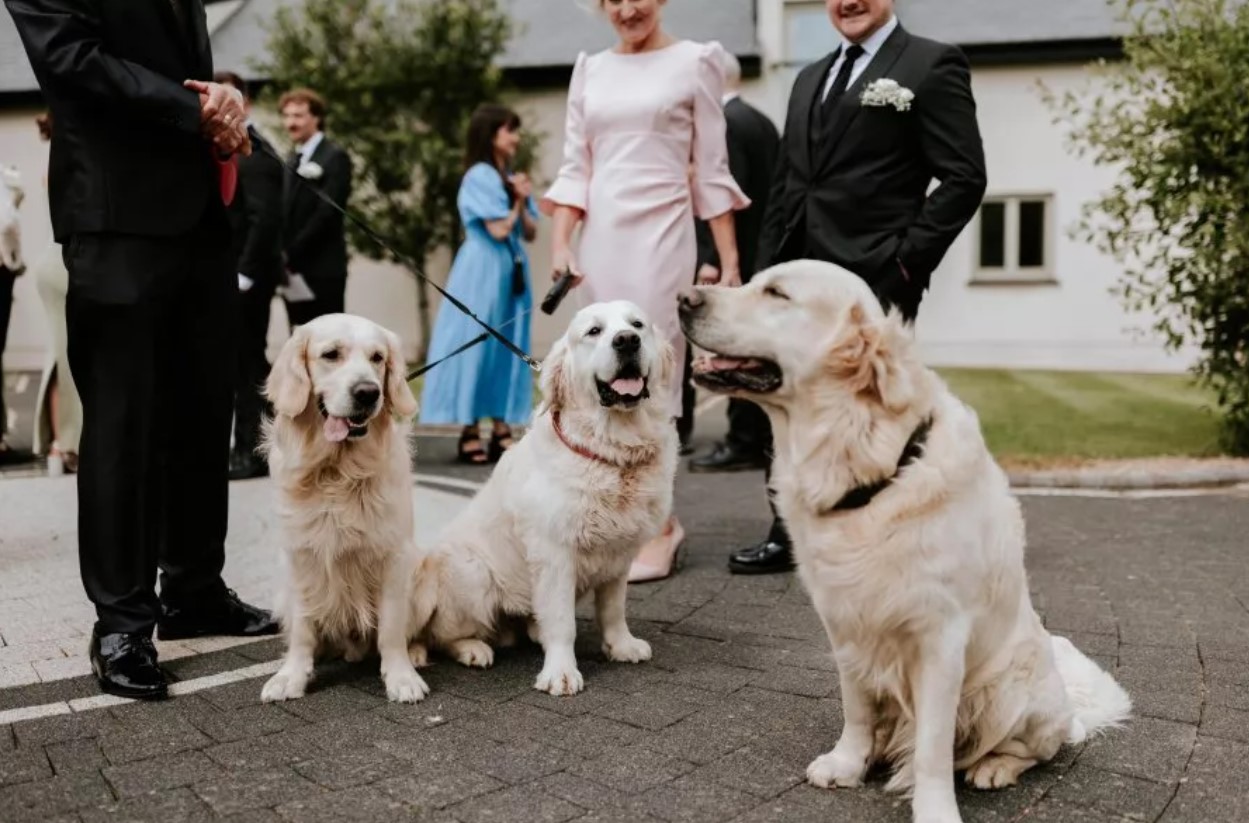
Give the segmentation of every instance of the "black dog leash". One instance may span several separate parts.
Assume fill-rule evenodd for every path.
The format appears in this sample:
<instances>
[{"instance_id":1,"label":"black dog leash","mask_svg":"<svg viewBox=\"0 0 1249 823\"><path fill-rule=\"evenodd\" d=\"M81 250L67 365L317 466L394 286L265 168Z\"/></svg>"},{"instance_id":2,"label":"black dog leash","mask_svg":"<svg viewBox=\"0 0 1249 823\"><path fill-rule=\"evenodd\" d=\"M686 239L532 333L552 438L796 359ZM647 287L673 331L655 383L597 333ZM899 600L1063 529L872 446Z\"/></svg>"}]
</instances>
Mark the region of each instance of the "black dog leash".
<instances>
[{"instance_id":1,"label":"black dog leash","mask_svg":"<svg viewBox=\"0 0 1249 823\"><path fill-rule=\"evenodd\" d=\"M492 336L535 371L541 371L541 362L522 350L499 331L482 320L464 304L423 273L420 267L405 255L400 253L365 222L347 209L339 205L327 194L303 180L277 153L267 142L260 142L261 150L282 167L284 175L295 177L300 185L304 185L323 202L364 231L367 236L396 259L406 264L414 276L432 286L456 308L484 329L484 333L451 354L432 364L427 364L408 375L408 380L414 379L440 363L483 341Z\"/></svg>"}]
</instances>

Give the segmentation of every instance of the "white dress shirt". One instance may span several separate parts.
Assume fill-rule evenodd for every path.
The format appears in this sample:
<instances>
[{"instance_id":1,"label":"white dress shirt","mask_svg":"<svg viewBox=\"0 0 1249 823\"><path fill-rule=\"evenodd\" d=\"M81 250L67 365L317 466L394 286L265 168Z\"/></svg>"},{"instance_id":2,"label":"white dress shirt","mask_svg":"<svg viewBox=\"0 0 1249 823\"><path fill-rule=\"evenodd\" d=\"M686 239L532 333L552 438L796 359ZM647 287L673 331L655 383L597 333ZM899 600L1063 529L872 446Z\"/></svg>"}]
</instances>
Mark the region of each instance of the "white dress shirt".
<instances>
[{"instance_id":1,"label":"white dress shirt","mask_svg":"<svg viewBox=\"0 0 1249 823\"><path fill-rule=\"evenodd\" d=\"M858 45L864 50L864 54L859 57L852 70L849 85L853 85L862 74L888 38L898 26L897 16L892 16L888 22ZM847 49L852 43L841 36L841 42L837 56L830 67L822 95L821 100L826 98L844 61L844 56Z\"/></svg>"},{"instance_id":2,"label":"white dress shirt","mask_svg":"<svg viewBox=\"0 0 1249 823\"><path fill-rule=\"evenodd\" d=\"M299 148L300 156L300 167L311 161L313 154L324 138L324 132L318 131L305 143Z\"/></svg>"}]
</instances>

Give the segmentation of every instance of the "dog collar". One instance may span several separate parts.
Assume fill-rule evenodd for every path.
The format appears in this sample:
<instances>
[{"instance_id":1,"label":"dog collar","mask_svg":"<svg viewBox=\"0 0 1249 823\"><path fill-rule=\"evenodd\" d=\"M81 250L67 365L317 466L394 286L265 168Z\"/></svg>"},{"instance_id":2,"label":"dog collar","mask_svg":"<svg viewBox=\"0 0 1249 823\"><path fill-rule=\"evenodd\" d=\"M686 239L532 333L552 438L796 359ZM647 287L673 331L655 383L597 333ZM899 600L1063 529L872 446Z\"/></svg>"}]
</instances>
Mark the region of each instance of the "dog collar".
<instances>
[{"instance_id":1,"label":"dog collar","mask_svg":"<svg viewBox=\"0 0 1249 823\"><path fill-rule=\"evenodd\" d=\"M909 438L899 459L896 469L892 475L872 483L851 488L836 504L823 512L827 514L864 508L880 493L895 481L903 468L917 460L923 454L927 438L933 425L933 420L931 416L922 421Z\"/></svg>"},{"instance_id":2,"label":"dog collar","mask_svg":"<svg viewBox=\"0 0 1249 823\"><path fill-rule=\"evenodd\" d=\"M625 469L634 468L650 461L649 460L624 464L617 463L583 446L573 443L567 437L560 422L560 412L557 410L552 412L551 417L554 432L563 445L576 454L589 460L619 469Z\"/></svg>"}]
</instances>

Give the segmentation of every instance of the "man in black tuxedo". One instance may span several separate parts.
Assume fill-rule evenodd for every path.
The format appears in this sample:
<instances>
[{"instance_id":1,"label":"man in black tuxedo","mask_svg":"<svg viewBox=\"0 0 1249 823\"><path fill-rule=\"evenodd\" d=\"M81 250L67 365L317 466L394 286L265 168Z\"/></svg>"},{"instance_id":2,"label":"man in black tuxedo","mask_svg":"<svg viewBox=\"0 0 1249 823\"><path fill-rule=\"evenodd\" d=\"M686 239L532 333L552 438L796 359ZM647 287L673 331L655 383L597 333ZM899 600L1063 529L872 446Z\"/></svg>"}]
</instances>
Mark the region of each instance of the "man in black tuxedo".
<instances>
[{"instance_id":1,"label":"man in black tuxedo","mask_svg":"<svg viewBox=\"0 0 1249 823\"><path fill-rule=\"evenodd\" d=\"M216 73L215 80L238 89L243 96L252 154L239 160L239 190L228 211L234 238L232 249L239 281L239 325L237 331L238 365L236 375L234 409L234 446L230 457L229 476L232 481L265 476L268 470L264 458L257 454L262 416L268 408L262 390L270 368L266 353L271 305L277 286L282 278L283 170L271 146L259 132L251 117L251 98L245 81L236 73L225 71Z\"/></svg>"},{"instance_id":2,"label":"man in black tuxedo","mask_svg":"<svg viewBox=\"0 0 1249 823\"><path fill-rule=\"evenodd\" d=\"M319 95L309 89L296 89L284 94L278 103L284 126L296 148L287 160L292 172L286 174L284 240L287 272L303 276L314 297L300 302L287 293L288 315L293 327L325 314L343 312L349 255L343 215L319 197L314 189L318 189L340 207L346 207L352 188L352 165L349 154L324 136L326 105Z\"/></svg>"},{"instance_id":3,"label":"man in black tuxedo","mask_svg":"<svg viewBox=\"0 0 1249 823\"><path fill-rule=\"evenodd\" d=\"M268 613L241 602L221 581L228 512L227 466L233 371L233 319L237 292L225 206L233 167L218 159L249 151L239 93L210 81L212 61L203 0L5 0L57 126L50 142L49 191L54 237L63 247L68 274L67 317L68 355L84 412L78 480L80 561L83 583L98 613L89 648L93 669L104 691L130 697L164 697L167 683L150 636L172 639L212 634L255 635L276 633L278 626Z\"/></svg>"},{"instance_id":4,"label":"man in black tuxedo","mask_svg":"<svg viewBox=\"0 0 1249 823\"><path fill-rule=\"evenodd\" d=\"M959 48L909 34L896 20L893 0L826 0L827 9L842 42L831 54L800 71L793 88L760 247L759 269L792 259L810 258L836 263L865 279L886 308L895 307L912 323L933 271L980 206L986 186L985 162L967 60ZM767 539L730 557L733 573L767 573L793 568L788 533L777 515ZM941 184L928 195L933 179Z\"/></svg>"},{"instance_id":5,"label":"man in black tuxedo","mask_svg":"<svg viewBox=\"0 0 1249 823\"><path fill-rule=\"evenodd\" d=\"M759 242L772 182L772 174L779 153L780 137L774 124L766 115L740 98L741 67L736 58L726 53L724 107L730 171L751 202L748 208L734 213L743 283L748 283L755 272L759 253ZM766 466L770 437L770 425L766 414L755 403L731 398L728 405L729 430L725 441L717 445L711 453L690 461L690 470L696 472L720 472L762 468ZM704 221L697 224L698 248L698 282L719 282L719 263L711 232Z\"/></svg>"}]
</instances>

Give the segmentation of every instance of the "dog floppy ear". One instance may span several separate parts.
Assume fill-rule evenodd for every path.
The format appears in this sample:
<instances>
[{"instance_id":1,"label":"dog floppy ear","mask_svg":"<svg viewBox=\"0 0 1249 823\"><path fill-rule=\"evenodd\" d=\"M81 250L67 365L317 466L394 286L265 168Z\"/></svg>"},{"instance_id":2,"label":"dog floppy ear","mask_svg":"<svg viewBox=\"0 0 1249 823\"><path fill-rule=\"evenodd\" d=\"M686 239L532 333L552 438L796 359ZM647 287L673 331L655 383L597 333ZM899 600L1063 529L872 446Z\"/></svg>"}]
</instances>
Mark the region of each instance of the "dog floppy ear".
<instances>
[{"instance_id":1,"label":"dog floppy ear","mask_svg":"<svg viewBox=\"0 0 1249 823\"><path fill-rule=\"evenodd\" d=\"M898 312L891 312L881 321L872 321L860 304L856 303L849 310L841 335L832 348L828 360L828 367L835 377L856 393L867 396L894 412L904 411L914 397L913 382L901 359L908 342Z\"/></svg>"},{"instance_id":2,"label":"dog floppy ear","mask_svg":"<svg viewBox=\"0 0 1249 823\"><path fill-rule=\"evenodd\" d=\"M406 377L406 362L402 353L400 340L394 332L387 331L388 350L387 369L385 389L386 401L394 413L406 420L415 415L418 405Z\"/></svg>"},{"instance_id":3,"label":"dog floppy ear","mask_svg":"<svg viewBox=\"0 0 1249 823\"><path fill-rule=\"evenodd\" d=\"M311 391L311 380L307 363L308 334L304 326L298 326L283 346L271 370L266 382L266 395L278 413L290 417L297 417L306 408Z\"/></svg>"},{"instance_id":4,"label":"dog floppy ear","mask_svg":"<svg viewBox=\"0 0 1249 823\"><path fill-rule=\"evenodd\" d=\"M561 337L552 347L542 364L541 375L542 406L539 411L557 411L565 407L569 400L571 390L567 361L569 350L566 337Z\"/></svg>"}]
</instances>

